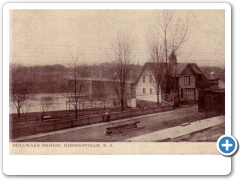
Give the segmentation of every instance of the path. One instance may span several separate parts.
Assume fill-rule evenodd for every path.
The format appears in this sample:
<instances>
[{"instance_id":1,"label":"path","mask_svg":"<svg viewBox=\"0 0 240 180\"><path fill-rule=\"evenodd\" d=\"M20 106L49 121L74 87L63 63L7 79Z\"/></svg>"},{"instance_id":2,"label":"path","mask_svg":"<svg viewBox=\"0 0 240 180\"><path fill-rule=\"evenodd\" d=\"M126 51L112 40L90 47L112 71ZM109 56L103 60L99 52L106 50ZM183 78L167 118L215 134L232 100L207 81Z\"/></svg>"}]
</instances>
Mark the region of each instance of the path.
<instances>
[{"instance_id":1,"label":"path","mask_svg":"<svg viewBox=\"0 0 240 180\"><path fill-rule=\"evenodd\" d=\"M198 112L197 106L191 106L193 107L181 108L176 110L155 114L148 115L132 118L109 122L110 123L103 123L91 125L58 131L31 136L14 139L13 141L30 142L121 142L127 139L131 138L152 132L160 130L159 124L164 121L188 117L195 115L201 115ZM107 127L114 126L123 122L128 122L135 121L140 120L139 126L145 126L145 128L141 130L134 132L123 133L116 135L106 136L105 133Z\"/></svg>"}]
</instances>

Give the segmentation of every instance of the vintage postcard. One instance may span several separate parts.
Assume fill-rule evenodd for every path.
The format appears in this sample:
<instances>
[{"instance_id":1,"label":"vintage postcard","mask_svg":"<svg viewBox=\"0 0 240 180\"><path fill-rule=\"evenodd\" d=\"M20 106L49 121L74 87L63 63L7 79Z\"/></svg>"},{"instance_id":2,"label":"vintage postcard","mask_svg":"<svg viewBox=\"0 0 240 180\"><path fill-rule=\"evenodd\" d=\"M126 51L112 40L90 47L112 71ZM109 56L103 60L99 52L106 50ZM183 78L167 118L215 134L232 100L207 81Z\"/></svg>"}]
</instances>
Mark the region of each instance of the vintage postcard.
<instances>
[{"instance_id":1,"label":"vintage postcard","mask_svg":"<svg viewBox=\"0 0 240 180\"><path fill-rule=\"evenodd\" d=\"M4 42L5 72L8 76L8 90L4 95L9 106L5 108L9 120L5 119L7 139L8 156L13 157L24 155L89 155L121 155L163 155L171 155L174 160L174 155L200 155L204 158L213 158L209 164L223 161L230 165L231 159L225 159L219 154L216 144L219 138L226 134L231 134L231 107L226 107L226 103L231 106L231 9L228 4L140 4L113 4L109 3L97 4L36 4L10 4L4 6L4 34L6 38Z\"/></svg>"}]
</instances>

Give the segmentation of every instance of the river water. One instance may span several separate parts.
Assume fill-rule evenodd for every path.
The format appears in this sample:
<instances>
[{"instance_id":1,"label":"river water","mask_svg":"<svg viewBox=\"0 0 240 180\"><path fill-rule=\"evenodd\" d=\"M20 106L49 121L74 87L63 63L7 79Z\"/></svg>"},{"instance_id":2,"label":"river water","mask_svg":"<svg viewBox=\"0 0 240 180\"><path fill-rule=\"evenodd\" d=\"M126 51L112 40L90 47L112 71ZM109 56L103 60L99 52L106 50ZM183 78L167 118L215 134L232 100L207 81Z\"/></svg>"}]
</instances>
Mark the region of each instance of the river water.
<instances>
[{"instance_id":1,"label":"river water","mask_svg":"<svg viewBox=\"0 0 240 180\"><path fill-rule=\"evenodd\" d=\"M33 112L40 112L41 110L41 101L42 99L46 99L50 101L48 102L51 102L51 105L49 107L49 111L64 110L66 109L66 100L67 100L64 94L56 93L54 94L35 94L28 99L25 104L25 105L22 110L24 111ZM10 113L17 113L16 107L15 106L12 101L11 103L10 101Z\"/></svg>"},{"instance_id":2,"label":"river water","mask_svg":"<svg viewBox=\"0 0 240 180\"><path fill-rule=\"evenodd\" d=\"M35 94L30 97L25 103L24 106L21 111L24 112L41 112L41 99L48 100L48 103L49 101L51 105L49 107L48 111L66 110L66 103L67 99L65 94L63 93L55 93L51 94ZM109 100L104 103L103 101L95 101L91 103L90 101L85 101L84 104L80 104L78 108L82 109L95 108L104 108L102 107L110 108L114 106L113 101ZM10 101L10 114L17 113L17 111L15 106L12 101L11 103ZM72 105L68 106L68 109L74 109L74 107L75 106Z\"/></svg>"}]
</instances>

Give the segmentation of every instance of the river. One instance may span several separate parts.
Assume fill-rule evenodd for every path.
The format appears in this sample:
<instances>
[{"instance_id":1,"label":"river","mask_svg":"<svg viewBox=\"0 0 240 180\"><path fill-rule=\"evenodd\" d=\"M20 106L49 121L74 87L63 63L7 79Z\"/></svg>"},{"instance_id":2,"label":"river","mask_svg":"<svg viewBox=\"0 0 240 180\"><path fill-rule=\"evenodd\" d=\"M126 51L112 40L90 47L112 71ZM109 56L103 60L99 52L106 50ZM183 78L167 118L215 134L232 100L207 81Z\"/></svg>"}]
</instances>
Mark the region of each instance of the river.
<instances>
[{"instance_id":1,"label":"river","mask_svg":"<svg viewBox=\"0 0 240 180\"><path fill-rule=\"evenodd\" d=\"M23 108L21 108L21 112L41 112L41 101L42 99L47 100L49 101L51 105L49 105L48 111L55 111L62 110L66 110L66 103L67 97L66 99L66 94L62 93L54 93L52 94L35 94L30 97L24 104ZM85 99L84 104L80 104L80 109L97 108L104 108L102 107L110 108L116 106L116 104L114 104L113 100L109 100L104 102L99 100L100 101L94 101L92 104L90 101L86 101ZM10 102L10 114L17 113L17 110L13 102ZM71 104L70 109L74 109L74 105L73 107Z\"/></svg>"},{"instance_id":2,"label":"river","mask_svg":"<svg viewBox=\"0 0 240 180\"><path fill-rule=\"evenodd\" d=\"M51 104L49 107L49 111L64 110L66 109L66 100L67 100L64 94L59 93L55 93L53 94L35 94L30 97L25 103L25 105L22 110L24 111L33 112L40 112L41 110L41 99L48 99ZM10 101L10 113L17 113L17 111L15 106L12 101L11 103Z\"/></svg>"}]
</instances>

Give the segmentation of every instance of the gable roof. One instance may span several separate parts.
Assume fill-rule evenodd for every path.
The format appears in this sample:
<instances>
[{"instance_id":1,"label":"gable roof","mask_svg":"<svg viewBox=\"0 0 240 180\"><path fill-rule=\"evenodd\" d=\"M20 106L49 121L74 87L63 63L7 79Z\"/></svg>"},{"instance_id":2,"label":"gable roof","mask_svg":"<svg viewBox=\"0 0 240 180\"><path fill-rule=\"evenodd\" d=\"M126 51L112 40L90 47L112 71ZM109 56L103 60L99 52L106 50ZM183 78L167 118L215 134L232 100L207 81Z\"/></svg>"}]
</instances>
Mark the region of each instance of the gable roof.
<instances>
[{"instance_id":1,"label":"gable roof","mask_svg":"<svg viewBox=\"0 0 240 180\"><path fill-rule=\"evenodd\" d=\"M176 65L176 75L177 77L181 75L182 75L182 74L186 67L189 67L193 72L194 73L199 75L203 74L203 73L196 63L176 63L178 64L174 65L174 70Z\"/></svg>"},{"instance_id":2,"label":"gable roof","mask_svg":"<svg viewBox=\"0 0 240 180\"><path fill-rule=\"evenodd\" d=\"M177 66L176 69L176 75L177 77L181 75L184 70L189 64L190 63L178 63L175 65L173 66ZM143 67L141 73L140 72L139 76L136 81L135 84L137 84L144 71L145 71L147 67L154 64L155 63L147 62L146 62ZM194 64L196 63L191 63ZM170 65L169 63L168 65Z\"/></svg>"},{"instance_id":3,"label":"gable roof","mask_svg":"<svg viewBox=\"0 0 240 180\"><path fill-rule=\"evenodd\" d=\"M152 63L148 62L146 63L145 63L140 74L139 75L139 76L135 82L135 84L137 84L140 78L147 67L148 66Z\"/></svg>"},{"instance_id":4,"label":"gable roof","mask_svg":"<svg viewBox=\"0 0 240 180\"><path fill-rule=\"evenodd\" d=\"M177 63L176 66L175 64L173 69L177 68L176 69L176 75L177 77L181 75L184 70L188 65L188 63Z\"/></svg>"},{"instance_id":5,"label":"gable roof","mask_svg":"<svg viewBox=\"0 0 240 180\"><path fill-rule=\"evenodd\" d=\"M147 67L155 64L155 63L150 62L146 62L143 67L141 73L140 72L139 76L135 82L135 84L137 84L144 71L145 71ZM166 65L170 66L170 64L168 64Z\"/></svg>"},{"instance_id":6,"label":"gable roof","mask_svg":"<svg viewBox=\"0 0 240 180\"><path fill-rule=\"evenodd\" d=\"M196 86L199 87L204 87L209 86L209 84L208 80L202 71L198 66L196 63L178 63L174 66L173 70L174 69L176 65L176 77L180 77L178 76L182 75L183 71L188 67L192 70L194 74L198 75L199 78L197 79ZM155 63L146 62L148 63L145 63L139 76L135 83L136 84L137 84L140 78L147 67L151 65ZM171 75L174 76L175 76L175 74ZM170 65L169 63L168 65Z\"/></svg>"},{"instance_id":7,"label":"gable roof","mask_svg":"<svg viewBox=\"0 0 240 180\"><path fill-rule=\"evenodd\" d=\"M203 73L196 63L189 63L189 64L195 73L201 75L199 74L203 74Z\"/></svg>"}]
</instances>

